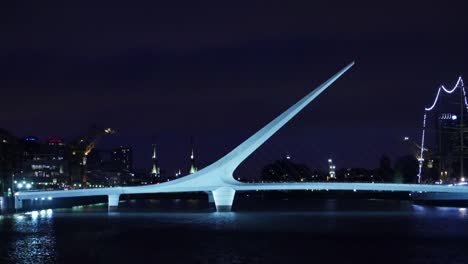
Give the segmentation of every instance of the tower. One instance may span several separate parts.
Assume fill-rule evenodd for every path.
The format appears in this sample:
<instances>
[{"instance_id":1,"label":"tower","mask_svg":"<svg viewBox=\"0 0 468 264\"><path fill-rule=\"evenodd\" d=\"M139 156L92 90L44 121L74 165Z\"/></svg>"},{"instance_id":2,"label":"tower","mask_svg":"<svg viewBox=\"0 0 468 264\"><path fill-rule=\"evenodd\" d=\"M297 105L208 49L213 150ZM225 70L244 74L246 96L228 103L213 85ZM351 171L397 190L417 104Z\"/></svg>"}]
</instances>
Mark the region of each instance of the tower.
<instances>
[{"instance_id":1,"label":"tower","mask_svg":"<svg viewBox=\"0 0 468 264\"><path fill-rule=\"evenodd\" d=\"M334 164L332 159L328 159L329 171L329 179L336 179L336 175L335 170L336 168Z\"/></svg>"},{"instance_id":2,"label":"tower","mask_svg":"<svg viewBox=\"0 0 468 264\"><path fill-rule=\"evenodd\" d=\"M198 171L198 167L197 169L194 158L194 149L192 144L192 147L190 159L190 165L189 174L192 174L197 172Z\"/></svg>"},{"instance_id":3,"label":"tower","mask_svg":"<svg viewBox=\"0 0 468 264\"><path fill-rule=\"evenodd\" d=\"M156 152L156 146L157 145L153 144L153 152L152 159L153 163L151 173L152 176L155 177L159 178L160 176L160 169L158 165L158 162Z\"/></svg>"}]
</instances>

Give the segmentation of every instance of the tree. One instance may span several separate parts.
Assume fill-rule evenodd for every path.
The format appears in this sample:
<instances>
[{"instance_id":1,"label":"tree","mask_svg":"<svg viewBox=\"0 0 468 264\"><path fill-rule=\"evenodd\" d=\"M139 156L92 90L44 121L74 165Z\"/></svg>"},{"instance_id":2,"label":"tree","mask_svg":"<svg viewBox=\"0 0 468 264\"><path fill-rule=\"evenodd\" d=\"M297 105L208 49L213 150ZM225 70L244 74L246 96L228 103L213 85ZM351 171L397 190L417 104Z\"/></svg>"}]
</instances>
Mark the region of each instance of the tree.
<instances>
[{"instance_id":1,"label":"tree","mask_svg":"<svg viewBox=\"0 0 468 264\"><path fill-rule=\"evenodd\" d=\"M390 158L386 155L383 155L380 160L379 165L379 167L376 171L376 176L377 176L379 180L386 182L391 182L393 181L394 171L391 167L391 162Z\"/></svg>"},{"instance_id":2,"label":"tree","mask_svg":"<svg viewBox=\"0 0 468 264\"><path fill-rule=\"evenodd\" d=\"M269 182L292 182L307 181L311 178L313 174L311 170L305 165L301 164L297 164L288 159L279 160L267 165L262 169L261 174L261 180Z\"/></svg>"},{"instance_id":3,"label":"tree","mask_svg":"<svg viewBox=\"0 0 468 264\"><path fill-rule=\"evenodd\" d=\"M401 177L401 181L405 183L412 183L416 182L417 178L419 164L417 159L412 155L406 155L397 159L396 163L395 164L395 173L394 182L400 180Z\"/></svg>"}]
</instances>

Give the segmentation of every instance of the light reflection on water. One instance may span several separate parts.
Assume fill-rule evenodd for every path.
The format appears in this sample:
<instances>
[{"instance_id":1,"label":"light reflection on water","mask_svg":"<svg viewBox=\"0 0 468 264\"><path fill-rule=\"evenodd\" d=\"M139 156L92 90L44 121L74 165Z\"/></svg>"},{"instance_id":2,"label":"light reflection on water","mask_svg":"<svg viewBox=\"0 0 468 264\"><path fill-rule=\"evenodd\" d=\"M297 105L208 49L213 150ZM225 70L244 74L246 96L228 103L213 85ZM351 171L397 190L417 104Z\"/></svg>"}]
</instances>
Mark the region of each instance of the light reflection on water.
<instances>
[{"instance_id":1,"label":"light reflection on water","mask_svg":"<svg viewBox=\"0 0 468 264\"><path fill-rule=\"evenodd\" d=\"M10 237L9 245L8 246L9 250L7 259L13 263L51 263L55 260L56 246L55 237L52 220L52 209L35 211L19 214L15 214L10 217L6 215L5 219L12 220L8 222L10 230L8 230L14 234ZM7 225L3 222L5 227Z\"/></svg>"},{"instance_id":2,"label":"light reflection on water","mask_svg":"<svg viewBox=\"0 0 468 264\"><path fill-rule=\"evenodd\" d=\"M297 211L284 208L266 211L244 210L240 208L236 212L218 213L209 210L193 211L199 207L199 201L194 200L188 201L179 200L172 203L181 211L141 210L141 203L132 200L124 204L119 212L107 213L107 204L75 207L68 209L43 210L0 216L0 260L1 264L8 260L12 263L52 263L73 260L77 253L83 251L85 260L95 258L98 262L108 258L119 260L128 258L141 251L131 247L145 248L144 252L154 257L161 257L162 262L175 255L185 254L183 259L188 262L190 254L198 255L196 261L200 263L273 262L282 260L273 258L275 253L287 256L284 250L294 252L297 241L310 241L314 246L314 250L305 251L300 254L330 254L328 247L336 249L342 247L342 243L336 242L344 239L349 244L354 243L354 238L359 237L363 247L371 247L375 242L362 242L369 237L375 240L387 236L389 231L399 241L405 241L402 247L423 249L427 256L431 255L434 259L449 257L464 262L463 255L456 245L440 243L422 246L419 240L427 242L427 238L438 239L468 239L467 208L439 207L424 206L405 203L388 203L384 201L370 201L345 203L329 200L319 202L307 211ZM163 204L161 201L149 201L150 206L157 208ZM422 257L414 255L405 260L417 262ZM432 253L438 250L446 253L439 255ZM403 240L409 236L414 240ZM176 249L169 245L177 245ZM333 256L339 260L341 256ZM183 212L184 207L189 213Z\"/></svg>"},{"instance_id":3,"label":"light reflection on water","mask_svg":"<svg viewBox=\"0 0 468 264\"><path fill-rule=\"evenodd\" d=\"M464 218L467 217L467 208L461 208L457 209L459 210L459 216Z\"/></svg>"}]
</instances>

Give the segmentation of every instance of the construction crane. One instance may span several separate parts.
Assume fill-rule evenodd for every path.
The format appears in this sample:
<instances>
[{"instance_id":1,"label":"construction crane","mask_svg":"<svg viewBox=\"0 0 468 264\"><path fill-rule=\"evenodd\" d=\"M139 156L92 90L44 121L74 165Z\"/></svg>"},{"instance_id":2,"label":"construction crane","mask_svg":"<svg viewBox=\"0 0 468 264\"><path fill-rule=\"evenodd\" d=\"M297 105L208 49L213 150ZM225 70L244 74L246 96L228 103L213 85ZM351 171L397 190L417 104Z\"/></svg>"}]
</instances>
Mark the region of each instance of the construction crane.
<instances>
[{"instance_id":1,"label":"construction crane","mask_svg":"<svg viewBox=\"0 0 468 264\"><path fill-rule=\"evenodd\" d=\"M87 188L87 178L86 171L87 157L98 144L102 141L105 136L116 133L112 128L107 128L103 129L95 126L92 126L86 135L73 142L69 143L70 153L70 162L69 166L70 174L70 188Z\"/></svg>"},{"instance_id":2,"label":"construction crane","mask_svg":"<svg viewBox=\"0 0 468 264\"><path fill-rule=\"evenodd\" d=\"M408 137L404 137L403 140L403 142L407 143L411 149L415 158L419 161L422 157L421 156L421 145L409 139L411 138ZM423 151L426 153L429 153L429 150L426 148L425 147ZM427 157L427 154L426 155Z\"/></svg>"}]
</instances>

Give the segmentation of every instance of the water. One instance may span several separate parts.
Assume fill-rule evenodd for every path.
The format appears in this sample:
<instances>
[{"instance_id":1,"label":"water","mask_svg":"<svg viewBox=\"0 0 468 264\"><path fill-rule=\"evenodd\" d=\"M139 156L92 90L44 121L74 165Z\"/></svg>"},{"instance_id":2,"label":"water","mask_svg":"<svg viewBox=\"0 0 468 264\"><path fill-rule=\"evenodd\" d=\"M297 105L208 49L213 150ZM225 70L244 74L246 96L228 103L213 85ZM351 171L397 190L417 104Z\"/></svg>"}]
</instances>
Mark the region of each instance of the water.
<instances>
[{"instance_id":1,"label":"water","mask_svg":"<svg viewBox=\"0 0 468 264\"><path fill-rule=\"evenodd\" d=\"M234 213L214 213L205 200L166 200L128 201L122 204L119 213L107 213L106 204L62 209L47 210L0 216L0 263L468 263L468 213L466 208L457 208L418 206L404 201L354 200L305 200L237 201Z\"/></svg>"}]
</instances>

